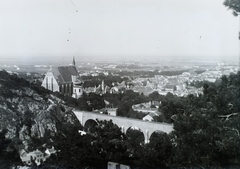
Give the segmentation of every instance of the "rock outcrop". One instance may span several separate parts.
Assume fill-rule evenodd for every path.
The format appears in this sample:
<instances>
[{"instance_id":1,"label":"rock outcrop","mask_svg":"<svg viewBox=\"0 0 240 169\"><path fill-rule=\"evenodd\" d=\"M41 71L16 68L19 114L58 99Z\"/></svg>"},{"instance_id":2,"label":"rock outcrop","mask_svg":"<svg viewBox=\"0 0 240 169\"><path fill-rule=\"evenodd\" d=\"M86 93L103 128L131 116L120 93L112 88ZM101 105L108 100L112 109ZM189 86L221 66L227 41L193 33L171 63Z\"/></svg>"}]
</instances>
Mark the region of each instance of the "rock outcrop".
<instances>
[{"instance_id":1,"label":"rock outcrop","mask_svg":"<svg viewBox=\"0 0 240 169\"><path fill-rule=\"evenodd\" d=\"M46 134L54 135L61 131L65 125L80 125L77 119L72 111L72 108L67 106L65 102L55 96L51 92L39 87L35 86L24 79L20 78L15 75L11 75L4 71L0 71L0 130L6 129L8 130L7 137L10 138L19 138L27 150L28 144L31 143L33 137L36 138L43 138Z\"/></svg>"}]
</instances>

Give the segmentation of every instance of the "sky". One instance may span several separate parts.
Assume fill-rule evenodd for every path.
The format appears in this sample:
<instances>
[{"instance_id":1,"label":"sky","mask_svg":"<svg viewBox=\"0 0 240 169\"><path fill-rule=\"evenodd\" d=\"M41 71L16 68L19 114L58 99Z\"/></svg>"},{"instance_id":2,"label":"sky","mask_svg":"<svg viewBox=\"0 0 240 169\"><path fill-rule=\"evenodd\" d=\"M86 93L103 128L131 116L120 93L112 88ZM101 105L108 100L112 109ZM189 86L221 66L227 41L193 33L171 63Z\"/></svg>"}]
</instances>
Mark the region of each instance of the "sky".
<instances>
[{"instance_id":1,"label":"sky","mask_svg":"<svg viewBox=\"0 0 240 169\"><path fill-rule=\"evenodd\" d=\"M11 60L26 62L36 62L41 61L48 62L64 60L71 60L73 56L79 61L94 60L108 61L109 60L143 61L172 60L183 60L226 61L238 61L239 55L239 45L238 35L240 18L232 16L232 11L228 10L223 4L223 0L0 0L0 61Z\"/></svg>"}]
</instances>

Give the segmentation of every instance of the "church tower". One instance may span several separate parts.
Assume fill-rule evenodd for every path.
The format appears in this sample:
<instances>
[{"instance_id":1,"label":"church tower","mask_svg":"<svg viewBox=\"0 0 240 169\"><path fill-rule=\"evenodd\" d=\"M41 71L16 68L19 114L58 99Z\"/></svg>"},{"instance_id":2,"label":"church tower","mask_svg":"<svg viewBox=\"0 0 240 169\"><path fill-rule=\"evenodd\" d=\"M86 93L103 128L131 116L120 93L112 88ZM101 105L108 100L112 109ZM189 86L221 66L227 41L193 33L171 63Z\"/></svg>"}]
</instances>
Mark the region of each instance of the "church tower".
<instances>
[{"instance_id":1,"label":"church tower","mask_svg":"<svg viewBox=\"0 0 240 169\"><path fill-rule=\"evenodd\" d=\"M75 59L73 55L73 60L72 64L75 68L76 66Z\"/></svg>"}]
</instances>

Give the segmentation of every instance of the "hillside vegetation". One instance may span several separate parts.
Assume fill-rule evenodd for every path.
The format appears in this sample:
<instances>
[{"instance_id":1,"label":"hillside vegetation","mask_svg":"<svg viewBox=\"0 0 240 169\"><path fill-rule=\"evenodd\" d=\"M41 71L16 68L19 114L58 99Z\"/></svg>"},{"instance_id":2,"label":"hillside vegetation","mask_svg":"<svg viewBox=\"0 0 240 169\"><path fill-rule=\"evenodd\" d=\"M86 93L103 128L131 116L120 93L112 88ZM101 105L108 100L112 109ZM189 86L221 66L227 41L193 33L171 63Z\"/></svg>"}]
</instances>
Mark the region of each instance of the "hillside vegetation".
<instances>
[{"instance_id":1,"label":"hillside vegetation","mask_svg":"<svg viewBox=\"0 0 240 169\"><path fill-rule=\"evenodd\" d=\"M66 167L72 167L73 165L78 168L89 166L97 168L106 166L107 161L113 161L129 165L133 168L208 168L216 169L219 168L238 168L240 165L240 137L239 133L240 127L240 118L239 114L240 110L240 72L237 74L232 74L229 76L224 76L215 83L203 83L203 94L198 97L191 95L187 97L179 97L169 94L166 96L162 96L156 93L151 94L148 98L141 98L144 99L162 100L162 103L159 109L164 115L166 121L174 124L174 131L168 135L163 133L155 133L155 136L150 138L150 143L144 144L138 142L138 136L134 134L131 137L120 132L120 129L110 122L100 122L83 136L74 131L70 135L66 141L62 141L58 145L63 148L57 159L49 164L60 164ZM132 102L134 94L136 99L140 96L145 97L131 92L124 99L126 102L128 98ZM124 112L125 107L123 103L121 112ZM112 97L119 100L116 95Z\"/></svg>"},{"instance_id":2,"label":"hillside vegetation","mask_svg":"<svg viewBox=\"0 0 240 169\"><path fill-rule=\"evenodd\" d=\"M8 153L15 152L16 160L15 162L20 162L20 159L18 153L19 150L24 149L27 151L32 151L37 149L43 149L42 145L51 147L53 143L49 140L48 136L54 136L63 131L67 129L69 125L80 126L80 125L71 108L66 105L64 101L61 100L48 91L40 87L35 86L24 79L20 78L15 75L11 75L4 71L0 71L0 129L2 132L2 140L7 140L8 145L4 145L4 141L0 141L1 148L4 153L0 153L0 158L6 157L5 153L10 152ZM14 160L10 162L12 164ZM5 160L3 163L7 163Z\"/></svg>"},{"instance_id":3,"label":"hillside vegetation","mask_svg":"<svg viewBox=\"0 0 240 169\"><path fill-rule=\"evenodd\" d=\"M142 95L137 95L131 92L125 98L123 95L121 100L125 100L119 113L123 113L127 110L124 104L130 98L132 103L148 100L160 100L162 103L158 110L164 114L164 120L174 124L174 131L168 135L163 133L155 133L155 136L150 138L150 143L144 144L140 141L136 133L132 132L131 135L122 133L120 129L110 121L99 121L96 125L91 128L85 129L86 133L82 134L83 129L74 115L69 105L77 107L80 106L80 109L88 109L86 100L103 102L101 98L94 99L96 95L92 94L77 100L55 94L33 85L23 79L19 78L15 75L10 75L4 71L0 71L0 108L1 114L0 123L2 131L0 133L0 165L21 164L18 154L18 150L23 149L30 151L37 148L40 149L49 146L54 146L58 151L57 155L52 157L38 168L84 168L88 167L99 168L105 168L108 161L113 161L129 165L133 168L236 168L240 167L240 137L239 133L240 127L240 72L223 77L215 83L203 83L203 94L198 97L191 95L187 97L178 97L171 94L164 96L154 93L147 98ZM119 98L114 96L117 105ZM137 96L137 100L133 100L132 96ZM102 104L96 103L96 108ZM57 95L66 101L59 99Z\"/></svg>"}]
</instances>

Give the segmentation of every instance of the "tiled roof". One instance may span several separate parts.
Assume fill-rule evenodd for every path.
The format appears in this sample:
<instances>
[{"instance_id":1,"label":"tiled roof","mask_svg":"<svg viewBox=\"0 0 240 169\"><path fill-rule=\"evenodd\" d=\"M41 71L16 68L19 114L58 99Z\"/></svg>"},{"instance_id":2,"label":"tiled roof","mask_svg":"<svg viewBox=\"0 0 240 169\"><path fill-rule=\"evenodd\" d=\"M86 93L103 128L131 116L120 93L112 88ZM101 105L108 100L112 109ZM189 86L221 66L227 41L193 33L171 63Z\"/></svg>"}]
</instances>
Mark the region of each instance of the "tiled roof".
<instances>
[{"instance_id":1,"label":"tiled roof","mask_svg":"<svg viewBox=\"0 0 240 169\"><path fill-rule=\"evenodd\" d=\"M37 150L35 151L29 153L29 154L42 155L43 153L41 151Z\"/></svg>"},{"instance_id":2,"label":"tiled roof","mask_svg":"<svg viewBox=\"0 0 240 169\"><path fill-rule=\"evenodd\" d=\"M70 76L74 75L72 76L76 76L78 77L79 75L77 70L75 66L61 66L59 67L51 67L53 68L49 71L53 71L52 72L54 75L57 81L57 82L64 83L68 82L72 82L72 77Z\"/></svg>"}]
</instances>

